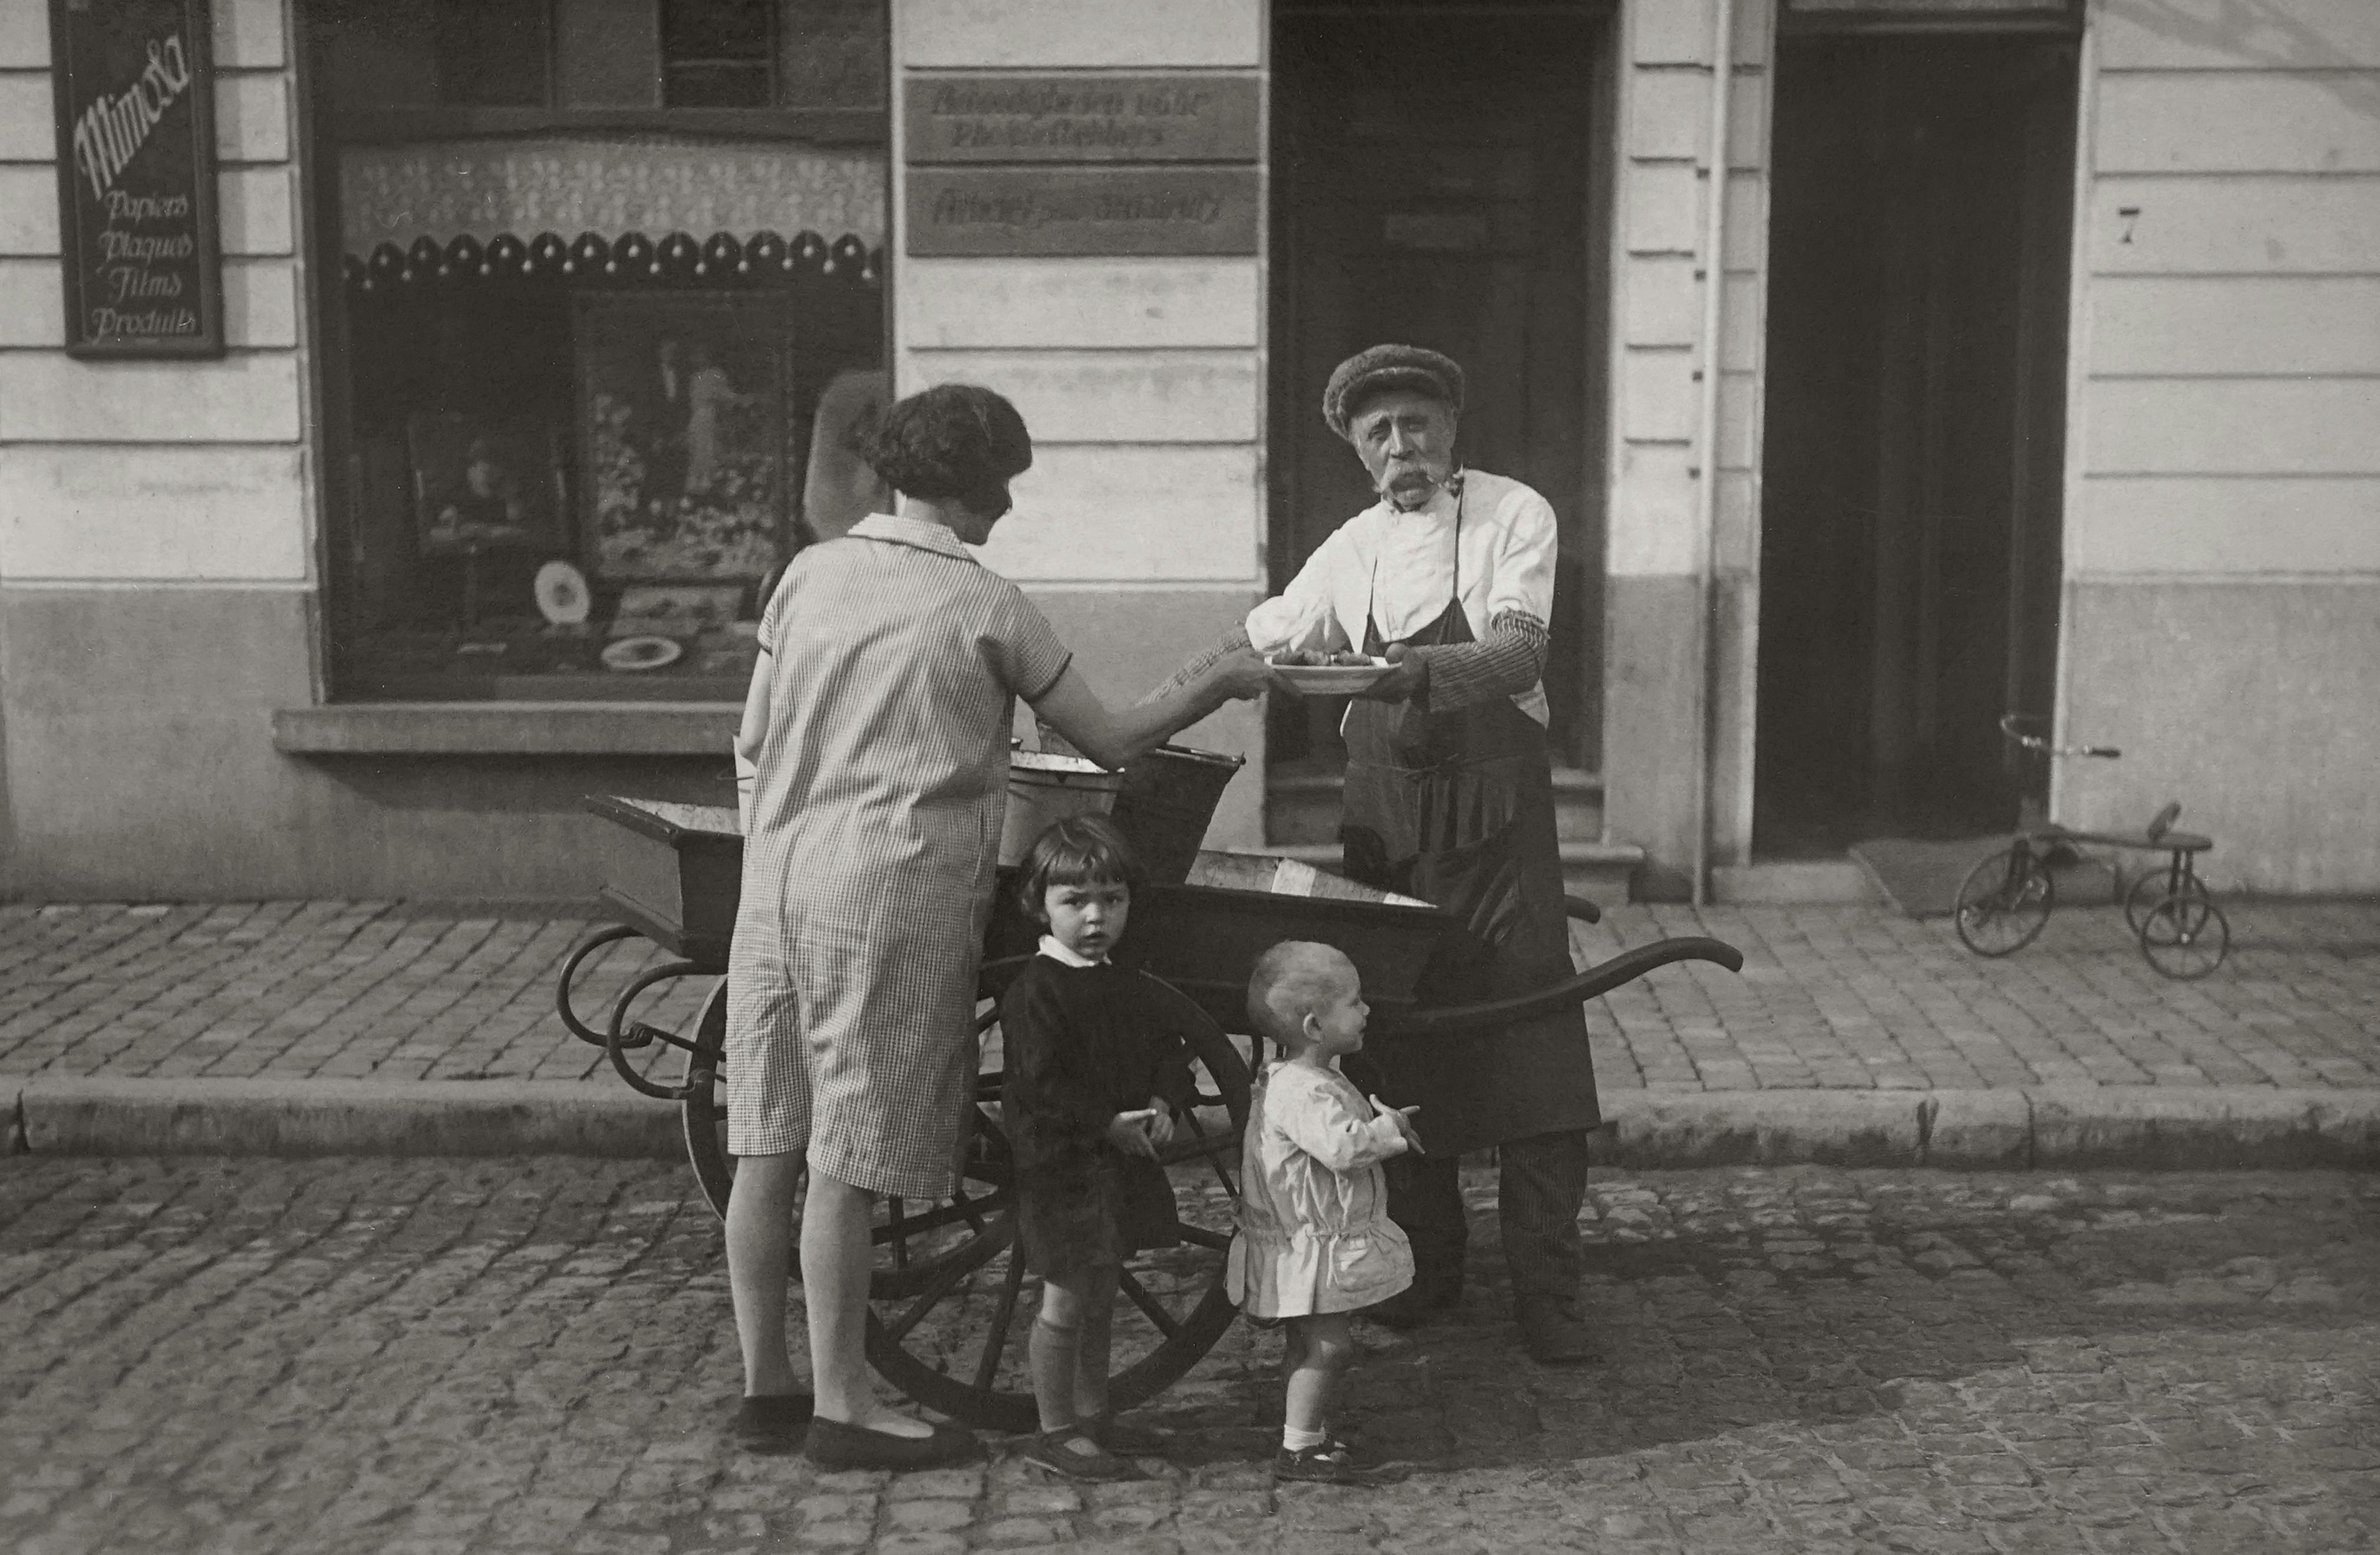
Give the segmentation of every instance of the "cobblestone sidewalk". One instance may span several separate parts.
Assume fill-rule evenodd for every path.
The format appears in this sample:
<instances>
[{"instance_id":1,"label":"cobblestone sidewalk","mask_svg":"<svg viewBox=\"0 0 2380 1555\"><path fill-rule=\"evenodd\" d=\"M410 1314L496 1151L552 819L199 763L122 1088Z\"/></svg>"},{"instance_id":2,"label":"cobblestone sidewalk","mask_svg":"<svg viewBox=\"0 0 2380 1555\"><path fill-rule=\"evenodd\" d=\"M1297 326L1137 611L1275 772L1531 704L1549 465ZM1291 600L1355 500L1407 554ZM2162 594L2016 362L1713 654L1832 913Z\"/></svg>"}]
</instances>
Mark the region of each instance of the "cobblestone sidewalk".
<instances>
[{"instance_id":1,"label":"cobblestone sidewalk","mask_svg":"<svg viewBox=\"0 0 2380 1555\"><path fill-rule=\"evenodd\" d=\"M1876 908L1621 908L1574 936L1583 963L1667 934L1710 934L1745 951L1741 977L1701 964L1665 969L1588 1007L1597 1067L1605 1088L1702 1091L2102 1085L2366 1087L2380 1084L2380 904L2240 903L2231 959L2202 982L2170 982L2145 965L2112 908L2060 911L2034 946L2002 961L1970 957L1943 921L1916 922ZM601 1054L571 1038L552 1012L553 972L589 924L571 918L455 917L386 903L283 902L258 905L0 907L0 1075L385 1079L609 1079ZM635 941L589 965L581 1013L597 1011L629 975L663 958ZM691 982L656 998L646 1019L687 1022L703 990Z\"/></svg>"},{"instance_id":2,"label":"cobblestone sidewalk","mask_svg":"<svg viewBox=\"0 0 2380 1555\"><path fill-rule=\"evenodd\" d=\"M1475 1288L1453 1320L1386 1344L1375 1329L1339 1423L1415 1467L1408 1483L1375 1493L1272 1486L1257 1463L1277 1428L1279 1336L1238 1325L1148 1416L1180 1434L1143 1482L1079 1490L1038 1478L999 1441L990 1466L895 1478L738 1455L722 1430L737 1377L717 1227L674 1166L574 1162L72 1162L20 1158L0 1163L0 1520L20 1555L171 1549L189 1555L678 1555L792 1549L924 1555L1052 1546L1119 1555L1318 1555L1581 1549L1612 1555L2363 1553L2380 1546L2380 1186L2329 1175L2070 1178L1819 1170L1597 1175L1584 1229L1592 1251L1586 1306L1613 1358L1556 1371L1517 1358L1490 1245L1474 1254Z\"/></svg>"}]
</instances>

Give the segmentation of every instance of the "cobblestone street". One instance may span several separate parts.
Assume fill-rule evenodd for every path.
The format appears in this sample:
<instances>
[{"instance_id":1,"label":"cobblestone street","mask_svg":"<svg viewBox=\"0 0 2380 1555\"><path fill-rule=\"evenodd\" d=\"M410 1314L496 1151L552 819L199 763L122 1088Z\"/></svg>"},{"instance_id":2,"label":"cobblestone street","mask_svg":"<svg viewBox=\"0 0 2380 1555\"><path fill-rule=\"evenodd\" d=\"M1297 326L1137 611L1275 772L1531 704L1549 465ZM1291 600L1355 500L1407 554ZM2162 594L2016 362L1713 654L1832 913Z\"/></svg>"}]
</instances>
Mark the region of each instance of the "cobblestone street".
<instances>
[{"instance_id":1,"label":"cobblestone street","mask_svg":"<svg viewBox=\"0 0 2380 1555\"><path fill-rule=\"evenodd\" d=\"M2380 1546L2380 1182L2325 1175L2062 1178L1819 1170L1598 1176L1591 1194L1592 1311L1613 1358L1563 1372L1522 1361L1504 1320L1489 1215L1460 1320L1405 1340L1375 1331L1342 1423L1416 1469L1389 1491L1273 1490L1257 1463L1276 1404L1277 1337L1239 1326L1152 1415L1182 1434L1147 1482L1080 1491L1042 1481L997 1449L989 1467L905 1477L818 1475L799 1461L741 1457L721 1429L737 1381L718 1230L678 1166L577 1162L12 1161L0 1170L0 1525L21 1555L117 1551L587 1551L593 1555L683 1555L693 1550L1021 1548L1326 1555L1335 1549L1683 1551L2368 1551Z\"/></svg>"}]
</instances>

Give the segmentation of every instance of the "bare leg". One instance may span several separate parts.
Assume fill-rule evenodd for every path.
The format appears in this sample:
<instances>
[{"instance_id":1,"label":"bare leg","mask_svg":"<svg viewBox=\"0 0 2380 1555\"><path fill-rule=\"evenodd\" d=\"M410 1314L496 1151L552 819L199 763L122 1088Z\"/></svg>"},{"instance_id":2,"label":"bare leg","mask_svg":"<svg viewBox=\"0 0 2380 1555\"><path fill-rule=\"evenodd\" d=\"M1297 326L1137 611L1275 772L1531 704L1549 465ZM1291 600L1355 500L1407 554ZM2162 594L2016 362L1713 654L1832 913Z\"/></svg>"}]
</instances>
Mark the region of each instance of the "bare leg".
<instances>
[{"instance_id":1,"label":"bare leg","mask_svg":"<svg viewBox=\"0 0 2380 1555\"><path fill-rule=\"evenodd\" d=\"M922 1438L931 1434L929 1427L880 1404L870 1383L863 1347L871 1257L869 1236L874 1194L814 1170L810 1173L802 1231L801 1253L817 1416L903 1437Z\"/></svg>"},{"instance_id":2,"label":"bare leg","mask_svg":"<svg viewBox=\"0 0 2380 1555\"><path fill-rule=\"evenodd\" d=\"M1096 1420L1108 1413L1108 1380L1111 1365L1111 1320L1118 1283L1118 1267L1111 1265L1085 1271L1075 1370L1072 1387L1076 1419Z\"/></svg>"},{"instance_id":3,"label":"bare leg","mask_svg":"<svg viewBox=\"0 0 2380 1555\"><path fill-rule=\"evenodd\" d=\"M781 1395L799 1391L788 1349L785 1324L786 1293L793 1250L793 1209L805 1162L797 1152L739 1158L729 1198L724 1234L732 1298L745 1372L745 1393L748 1397Z\"/></svg>"},{"instance_id":4,"label":"bare leg","mask_svg":"<svg viewBox=\"0 0 2380 1555\"><path fill-rule=\"evenodd\" d=\"M1322 1432L1330 1401L1337 1380L1353 1358L1354 1348L1348 1315L1335 1312L1289 1320L1293 1346L1284 1408L1284 1430L1305 1433Z\"/></svg>"}]
</instances>

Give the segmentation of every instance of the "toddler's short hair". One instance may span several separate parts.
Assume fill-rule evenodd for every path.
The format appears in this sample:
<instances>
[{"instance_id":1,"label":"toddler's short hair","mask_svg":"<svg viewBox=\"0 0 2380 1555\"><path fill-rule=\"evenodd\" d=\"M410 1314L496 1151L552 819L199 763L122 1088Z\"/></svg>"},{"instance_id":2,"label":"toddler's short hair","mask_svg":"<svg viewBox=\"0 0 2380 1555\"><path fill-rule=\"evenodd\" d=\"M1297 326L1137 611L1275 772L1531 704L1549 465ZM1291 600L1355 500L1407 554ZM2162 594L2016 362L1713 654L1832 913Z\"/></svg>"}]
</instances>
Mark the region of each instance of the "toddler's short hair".
<instances>
[{"instance_id":1,"label":"toddler's short hair","mask_svg":"<svg viewBox=\"0 0 2380 1555\"><path fill-rule=\"evenodd\" d=\"M1360 988L1360 975L1343 953L1330 946L1315 942L1282 941L1267 949L1255 965L1247 994L1247 1013L1256 1033L1285 1048L1301 1038L1304 1019L1337 994L1343 981L1354 981Z\"/></svg>"},{"instance_id":2,"label":"toddler's short hair","mask_svg":"<svg viewBox=\"0 0 2380 1555\"><path fill-rule=\"evenodd\" d=\"M1103 883L1122 884L1136 893L1146 878L1135 850L1115 824L1104 814L1084 814L1063 818L1044 830L1027 853L1015 887L1018 902L1029 919L1046 922L1044 908L1046 893L1052 886Z\"/></svg>"}]
</instances>

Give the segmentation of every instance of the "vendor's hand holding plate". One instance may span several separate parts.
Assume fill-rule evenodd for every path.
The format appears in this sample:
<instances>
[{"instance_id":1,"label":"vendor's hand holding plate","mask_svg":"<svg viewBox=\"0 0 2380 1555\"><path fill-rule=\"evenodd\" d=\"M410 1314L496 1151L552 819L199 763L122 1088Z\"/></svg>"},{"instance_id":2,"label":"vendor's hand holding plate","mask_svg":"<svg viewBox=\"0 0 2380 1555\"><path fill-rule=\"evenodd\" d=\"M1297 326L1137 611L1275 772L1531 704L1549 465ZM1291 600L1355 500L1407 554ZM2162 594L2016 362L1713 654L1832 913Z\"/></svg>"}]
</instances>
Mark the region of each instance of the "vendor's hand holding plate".
<instances>
[{"instance_id":1,"label":"vendor's hand holding plate","mask_svg":"<svg viewBox=\"0 0 2380 1555\"><path fill-rule=\"evenodd\" d=\"M1390 674L1395 666L1384 658L1354 653L1324 654L1309 652L1287 652L1268 657L1275 677L1292 689L1307 695L1354 695L1367 689Z\"/></svg>"}]
</instances>

